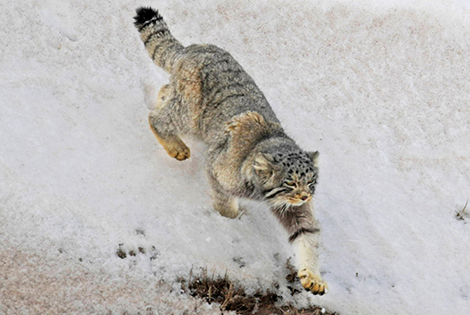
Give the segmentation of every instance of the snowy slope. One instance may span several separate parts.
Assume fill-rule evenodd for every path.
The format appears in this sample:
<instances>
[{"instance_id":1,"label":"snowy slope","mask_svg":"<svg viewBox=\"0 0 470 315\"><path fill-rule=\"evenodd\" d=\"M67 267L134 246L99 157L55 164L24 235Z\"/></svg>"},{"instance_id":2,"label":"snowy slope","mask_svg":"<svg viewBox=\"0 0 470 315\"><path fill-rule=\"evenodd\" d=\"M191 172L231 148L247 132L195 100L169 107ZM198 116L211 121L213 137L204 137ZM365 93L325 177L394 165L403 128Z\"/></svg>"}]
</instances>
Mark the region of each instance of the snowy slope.
<instances>
[{"instance_id":1,"label":"snowy slope","mask_svg":"<svg viewBox=\"0 0 470 315\"><path fill-rule=\"evenodd\" d=\"M169 76L152 64L131 22L136 7L148 4L160 9L172 31L182 43L213 43L231 52L259 84L290 135L305 149L321 151L321 178L315 203L317 216L323 227L322 270L331 290L327 296L315 297L305 293L294 301L300 306L314 303L344 314L466 314L470 307L470 216L460 221L454 217L470 197L470 5L468 1L376 1L182 1L113 1L5 0L0 3L0 241L0 314L140 312L217 314L217 307L206 306L179 293L176 278L203 267L220 274L227 273L250 289L267 288L277 281L287 300L285 261L292 255L286 235L265 206L249 202L248 213L239 220L228 220L213 212L204 170L204 146L188 139L193 155L186 163L170 159L156 141L147 124L147 116L160 86L166 83ZM116 254L119 248L138 253L121 260Z\"/></svg>"}]
</instances>

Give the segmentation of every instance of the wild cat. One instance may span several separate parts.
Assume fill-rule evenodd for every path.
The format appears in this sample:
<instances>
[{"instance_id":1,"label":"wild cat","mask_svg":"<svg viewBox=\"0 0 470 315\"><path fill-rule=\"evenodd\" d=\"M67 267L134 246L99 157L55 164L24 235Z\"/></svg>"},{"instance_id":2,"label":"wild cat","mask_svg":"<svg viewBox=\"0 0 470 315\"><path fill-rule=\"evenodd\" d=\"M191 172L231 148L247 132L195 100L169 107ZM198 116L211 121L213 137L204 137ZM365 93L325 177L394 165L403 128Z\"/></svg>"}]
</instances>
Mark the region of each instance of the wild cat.
<instances>
[{"instance_id":1,"label":"wild cat","mask_svg":"<svg viewBox=\"0 0 470 315\"><path fill-rule=\"evenodd\" d=\"M329 289L320 276L317 251L319 244L319 227L314 217L311 202L318 176L317 160L318 152L306 152L299 148L293 140L286 135L265 97L251 78L229 53L213 45L192 45L185 47L173 37L161 15L151 8L142 7L136 10L135 24L149 54L155 63L170 74L170 83L161 88L155 108L150 112L149 123L157 139L170 156L181 161L190 158L190 150L179 136L189 133L207 144L207 173L212 190L213 206L221 215L231 218L237 217L239 213L238 199L243 197L266 202L287 231L295 252L299 278L304 288L322 296Z\"/></svg>"}]
</instances>

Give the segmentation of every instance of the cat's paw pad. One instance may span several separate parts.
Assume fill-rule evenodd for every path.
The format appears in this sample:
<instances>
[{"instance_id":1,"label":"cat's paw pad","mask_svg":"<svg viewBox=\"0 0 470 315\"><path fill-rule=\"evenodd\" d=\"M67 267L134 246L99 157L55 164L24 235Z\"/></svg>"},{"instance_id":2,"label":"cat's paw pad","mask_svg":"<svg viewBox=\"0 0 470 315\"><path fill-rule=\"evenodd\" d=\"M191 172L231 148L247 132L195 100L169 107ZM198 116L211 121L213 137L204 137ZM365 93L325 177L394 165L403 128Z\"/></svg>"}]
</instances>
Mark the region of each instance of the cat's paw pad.
<instances>
[{"instance_id":1,"label":"cat's paw pad","mask_svg":"<svg viewBox=\"0 0 470 315\"><path fill-rule=\"evenodd\" d=\"M170 156L180 161L186 160L186 159L190 158L190 149L185 145L169 145L165 147L165 149L169 156Z\"/></svg>"},{"instance_id":2,"label":"cat's paw pad","mask_svg":"<svg viewBox=\"0 0 470 315\"><path fill-rule=\"evenodd\" d=\"M307 290L311 292L316 295L316 294L321 295L326 294L328 291L328 287L326 283L322 280L320 276L315 274L311 271L307 269L303 269L298 272L298 276L300 279L302 286Z\"/></svg>"}]
</instances>

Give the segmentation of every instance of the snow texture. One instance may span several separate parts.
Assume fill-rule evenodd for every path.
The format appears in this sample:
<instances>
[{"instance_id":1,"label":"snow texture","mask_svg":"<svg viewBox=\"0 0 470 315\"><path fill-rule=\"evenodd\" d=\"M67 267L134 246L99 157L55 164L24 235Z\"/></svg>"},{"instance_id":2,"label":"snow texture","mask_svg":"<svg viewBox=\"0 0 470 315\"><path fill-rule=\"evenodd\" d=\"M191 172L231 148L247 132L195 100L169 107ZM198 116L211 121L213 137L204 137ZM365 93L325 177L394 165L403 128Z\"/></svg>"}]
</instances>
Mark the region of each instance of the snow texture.
<instances>
[{"instance_id":1,"label":"snow texture","mask_svg":"<svg viewBox=\"0 0 470 315\"><path fill-rule=\"evenodd\" d=\"M180 293L177 278L204 267L222 276L225 272L252 291L279 283L286 300L291 299L286 288L285 261L293 255L285 233L263 204L248 203L248 212L238 220L225 219L213 211L204 172L204 145L188 139L192 158L182 163L168 157L148 127L147 117L160 87L168 81L168 75L152 64L133 25L134 9L145 4L159 9L173 33L184 44L213 43L229 51L253 77L267 97L289 135L305 149L321 151L320 178L315 204L316 214L321 223L323 244L320 249L323 278L329 283L330 293L318 298L305 292L293 300L299 306L317 304L342 314L467 314L470 304L470 216L458 221L456 215L470 198L470 1L317 1L180 0L152 2L124 1L3 0L0 6L0 229L0 314L138 314L219 314L217 306L206 305ZM124 260L115 255L118 250L128 253Z\"/></svg>"}]
</instances>

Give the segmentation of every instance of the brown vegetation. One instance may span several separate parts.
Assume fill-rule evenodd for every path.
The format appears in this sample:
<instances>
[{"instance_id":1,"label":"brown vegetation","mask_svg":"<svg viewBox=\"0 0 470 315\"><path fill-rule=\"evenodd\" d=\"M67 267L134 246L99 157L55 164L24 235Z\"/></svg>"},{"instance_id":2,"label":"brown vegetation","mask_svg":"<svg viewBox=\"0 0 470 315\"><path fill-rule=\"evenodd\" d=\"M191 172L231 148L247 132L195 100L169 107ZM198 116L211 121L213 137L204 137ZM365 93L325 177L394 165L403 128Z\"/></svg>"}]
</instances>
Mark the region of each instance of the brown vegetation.
<instances>
[{"instance_id":1,"label":"brown vegetation","mask_svg":"<svg viewBox=\"0 0 470 315\"><path fill-rule=\"evenodd\" d=\"M191 273L188 280L181 278L179 279L183 291L194 297L204 300L209 304L216 303L220 304L221 311L234 311L238 314L243 315L255 314L264 315L272 314L279 315L338 315L340 314L327 312L320 307L315 306L304 309L299 309L295 307L290 303L281 304L283 297L267 289L265 292L258 291L253 294L247 294L242 286L236 284L229 279L226 275L223 277L213 275L209 276L206 269L200 275L195 276ZM295 281L295 276L290 274L285 278L289 281ZM289 287L292 295L300 293L300 291Z\"/></svg>"}]
</instances>

